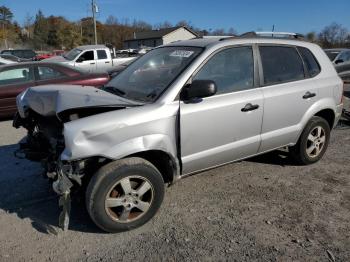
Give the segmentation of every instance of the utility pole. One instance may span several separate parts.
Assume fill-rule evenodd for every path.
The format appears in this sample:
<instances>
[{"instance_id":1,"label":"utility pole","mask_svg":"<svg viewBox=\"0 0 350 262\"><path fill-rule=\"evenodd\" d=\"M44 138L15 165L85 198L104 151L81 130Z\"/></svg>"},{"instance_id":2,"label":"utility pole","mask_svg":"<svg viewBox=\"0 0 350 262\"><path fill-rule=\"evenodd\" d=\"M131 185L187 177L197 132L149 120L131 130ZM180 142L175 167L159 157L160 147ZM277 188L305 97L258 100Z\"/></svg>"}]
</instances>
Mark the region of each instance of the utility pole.
<instances>
[{"instance_id":1,"label":"utility pole","mask_svg":"<svg viewBox=\"0 0 350 262\"><path fill-rule=\"evenodd\" d=\"M95 0L92 0L92 12L93 18L94 34L94 40L96 46L97 44L97 35L96 22L96 18L97 6L95 2Z\"/></svg>"}]
</instances>

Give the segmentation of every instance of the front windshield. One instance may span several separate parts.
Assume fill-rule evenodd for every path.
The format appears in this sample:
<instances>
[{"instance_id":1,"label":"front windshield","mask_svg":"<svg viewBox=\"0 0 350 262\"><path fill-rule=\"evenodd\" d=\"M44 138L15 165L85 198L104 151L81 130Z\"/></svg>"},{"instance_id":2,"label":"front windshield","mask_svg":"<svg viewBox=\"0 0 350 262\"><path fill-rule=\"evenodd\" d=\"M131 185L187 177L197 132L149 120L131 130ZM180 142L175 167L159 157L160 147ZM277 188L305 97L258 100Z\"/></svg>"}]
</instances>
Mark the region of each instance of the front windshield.
<instances>
[{"instance_id":1,"label":"front windshield","mask_svg":"<svg viewBox=\"0 0 350 262\"><path fill-rule=\"evenodd\" d=\"M330 60L333 61L337 56L340 52L338 51L326 51L326 53Z\"/></svg>"},{"instance_id":2,"label":"front windshield","mask_svg":"<svg viewBox=\"0 0 350 262\"><path fill-rule=\"evenodd\" d=\"M164 47L155 49L146 54L138 59L113 79L106 85L105 90L111 92L129 99L145 102L154 102L158 97L176 78L201 52L203 48L195 47L178 47Z\"/></svg>"},{"instance_id":3,"label":"front windshield","mask_svg":"<svg viewBox=\"0 0 350 262\"><path fill-rule=\"evenodd\" d=\"M82 52L82 50L75 48L73 49L64 55L62 56L68 60L72 61L73 60Z\"/></svg>"}]
</instances>

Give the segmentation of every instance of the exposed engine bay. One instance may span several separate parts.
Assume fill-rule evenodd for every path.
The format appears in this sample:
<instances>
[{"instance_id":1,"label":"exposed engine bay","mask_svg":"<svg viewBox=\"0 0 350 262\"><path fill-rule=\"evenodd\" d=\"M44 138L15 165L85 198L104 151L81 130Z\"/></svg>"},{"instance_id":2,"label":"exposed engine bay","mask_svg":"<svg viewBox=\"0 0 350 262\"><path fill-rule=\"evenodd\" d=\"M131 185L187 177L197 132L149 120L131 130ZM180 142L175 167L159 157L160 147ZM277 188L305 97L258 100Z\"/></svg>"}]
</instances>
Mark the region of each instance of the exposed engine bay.
<instances>
[{"instance_id":1,"label":"exposed engine bay","mask_svg":"<svg viewBox=\"0 0 350 262\"><path fill-rule=\"evenodd\" d=\"M59 219L59 226L64 230L68 229L70 210L70 194L72 190L82 185L82 178L87 174L94 172L101 164L105 159L96 159L94 158L69 162L60 160L60 156L64 149L63 124L57 117L43 117L36 113L31 111L25 119L21 118L17 113L13 125L16 128L23 127L28 130L25 140L20 143L20 148L15 152L15 156L19 158L25 158L31 161L40 162L44 170L43 174L52 181L53 190L60 196L59 205L62 209ZM82 113L74 112L71 114L66 113L64 119L69 121L69 119L77 119L105 111L111 110L111 108L105 108L106 110L101 109L97 110L94 109L89 112L83 109ZM92 168L85 170L89 163Z\"/></svg>"},{"instance_id":2,"label":"exposed engine bay","mask_svg":"<svg viewBox=\"0 0 350 262\"><path fill-rule=\"evenodd\" d=\"M65 147L65 142L63 131L65 123L98 114L125 108L126 102L115 105L110 102L116 103L116 97L106 92L92 88L84 88L84 91L91 94L79 94L81 87L71 87L58 86L55 88L49 88L45 87L37 87L29 89L17 97L18 111L12 124L16 128L24 127L27 131L27 135L24 141L20 142L20 148L15 152L15 156L19 158L25 158L31 161L40 162L44 170L44 174L52 181L53 190L60 196L59 204L62 208L59 220L60 227L65 230L68 229L70 208L70 194L74 188L82 185L82 178L89 173L86 167L91 163L93 167L88 170L93 173L98 167L98 162L103 162L105 159L100 159L92 158L73 161L63 161L60 157ZM104 94L94 99L94 95L101 92ZM75 98L73 104L66 101Z\"/></svg>"}]
</instances>

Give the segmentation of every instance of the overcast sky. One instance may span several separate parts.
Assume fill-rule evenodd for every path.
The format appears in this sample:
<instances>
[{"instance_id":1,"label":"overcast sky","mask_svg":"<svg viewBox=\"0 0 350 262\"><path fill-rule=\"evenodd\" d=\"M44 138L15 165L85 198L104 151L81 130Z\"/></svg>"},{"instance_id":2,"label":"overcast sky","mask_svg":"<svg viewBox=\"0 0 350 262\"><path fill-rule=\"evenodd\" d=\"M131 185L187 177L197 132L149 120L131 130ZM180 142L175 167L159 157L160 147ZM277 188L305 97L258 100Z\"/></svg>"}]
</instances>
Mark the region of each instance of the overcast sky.
<instances>
[{"instance_id":1,"label":"overcast sky","mask_svg":"<svg viewBox=\"0 0 350 262\"><path fill-rule=\"evenodd\" d=\"M305 33L311 31L319 31L325 26L333 22L337 22L350 29L350 0L337 0L333 1L325 0L254 0L235 1L223 0L170 0L151 0L147 1L141 0L96 0L100 10L98 19L104 22L109 15L113 15L120 19L127 18L131 21L135 19L143 20L151 24L167 21L174 23L181 20L188 20L195 26L205 29L228 28L233 27L240 33L258 30L271 30L274 23L276 31L285 31ZM0 0L0 4L9 7L15 15L15 20L22 24L27 14L34 16L40 8L46 15L61 15L73 21L91 15L90 8L91 0Z\"/></svg>"}]
</instances>

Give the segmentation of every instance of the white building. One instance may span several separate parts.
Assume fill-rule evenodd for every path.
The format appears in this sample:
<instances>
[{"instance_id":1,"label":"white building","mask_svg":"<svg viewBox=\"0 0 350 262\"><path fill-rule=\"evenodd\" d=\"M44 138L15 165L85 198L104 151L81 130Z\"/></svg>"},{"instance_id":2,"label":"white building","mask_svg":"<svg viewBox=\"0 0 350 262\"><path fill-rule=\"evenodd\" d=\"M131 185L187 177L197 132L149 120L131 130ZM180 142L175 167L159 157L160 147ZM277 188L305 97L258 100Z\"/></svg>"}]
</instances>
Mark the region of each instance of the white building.
<instances>
[{"instance_id":1,"label":"white building","mask_svg":"<svg viewBox=\"0 0 350 262\"><path fill-rule=\"evenodd\" d=\"M139 32L134 32L134 38L124 41L124 49L138 49L144 47L154 47L170 43L175 41L192 39L200 36L195 32L186 27L174 27L170 28L149 31Z\"/></svg>"}]
</instances>

